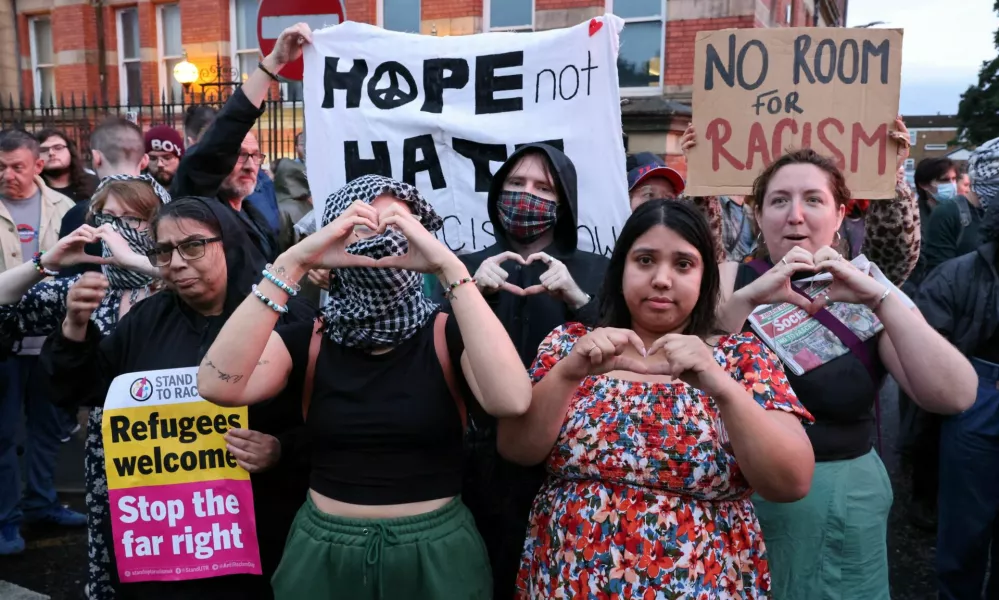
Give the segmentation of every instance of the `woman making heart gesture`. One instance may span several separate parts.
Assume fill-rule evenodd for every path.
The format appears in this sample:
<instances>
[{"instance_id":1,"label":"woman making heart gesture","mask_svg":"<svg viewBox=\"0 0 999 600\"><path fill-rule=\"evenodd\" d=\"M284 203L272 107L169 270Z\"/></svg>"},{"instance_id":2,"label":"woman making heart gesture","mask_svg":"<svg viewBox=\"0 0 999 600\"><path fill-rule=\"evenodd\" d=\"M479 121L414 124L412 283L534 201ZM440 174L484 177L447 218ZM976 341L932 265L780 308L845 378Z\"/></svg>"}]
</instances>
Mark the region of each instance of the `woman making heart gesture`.
<instances>
[{"instance_id":1,"label":"woman making heart gesture","mask_svg":"<svg viewBox=\"0 0 999 600\"><path fill-rule=\"evenodd\" d=\"M312 445L311 490L297 518L274 583L276 598L490 598L492 589L488 558L472 517L458 497L461 488L465 402L474 401L495 417L516 416L526 411L531 399L530 384L513 344L459 259L429 233L441 229L442 220L413 186L370 174L353 181L326 200L323 228L282 254L223 328L199 369L199 390L206 399L226 406L258 403L289 387L302 394ZM304 272L316 268L332 269L330 297L318 327L308 324L271 329ZM423 294L421 273L435 274L448 291L453 315L445 315Z\"/></svg>"},{"instance_id":2,"label":"woman making heart gesture","mask_svg":"<svg viewBox=\"0 0 999 600\"><path fill-rule=\"evenodd\" d=\"M770 584L764 543L750 498L753 489L776 501L794 501L807 493L814 463L801 422L812 420L787 383L778 360L750 333L711 338L720 277L708 224L695 207L673 201L655 200L641 204L624 225L612 257L599 304L603 328L590 329L577 322L558 327L545 338L530 372L535 383L532 403L525 416L500 420L498 443L504 458L527 466L547 462L549 476L534 503L517 583L517 598L768 598Z\"/></svg>"},{"instance_id":3,"label":"woman making heart gesture","mask_svg":"<svg viewBox=\"0 0 999 600\"><path fill-rule=\"evenodd\" d=\"M798 150L777 159L757 178L751 199L768 258L749 264L726 263L721 266L723 302L718 314L721 325L728 331L748 331L747 317L760 305L789 302L814 314L835 301L865 305L879 318L885 329L863 342L853 336L852 350L799 376L788 374L789 381L806 408L816 417L815 425L807 429L817 462L810 493L800 501L782 505L759 497L755 503L769 551L776 600L835 597L874 600L889 597L886 533L887 518L892 501L891 487L882 462L872 448L876 432L875 402L885 374L889 373L919 405L930 412L957 413L974 403L976 375L969 362L893 291L862 272L832 249L850 193L836 164L811 150ZM794 280L820 272L830 273L834 281L815 301L793 290ZM853 335L844 327L835 335ZM838 319L828 311L820 316Z\"/></svg>"}]
</instances>

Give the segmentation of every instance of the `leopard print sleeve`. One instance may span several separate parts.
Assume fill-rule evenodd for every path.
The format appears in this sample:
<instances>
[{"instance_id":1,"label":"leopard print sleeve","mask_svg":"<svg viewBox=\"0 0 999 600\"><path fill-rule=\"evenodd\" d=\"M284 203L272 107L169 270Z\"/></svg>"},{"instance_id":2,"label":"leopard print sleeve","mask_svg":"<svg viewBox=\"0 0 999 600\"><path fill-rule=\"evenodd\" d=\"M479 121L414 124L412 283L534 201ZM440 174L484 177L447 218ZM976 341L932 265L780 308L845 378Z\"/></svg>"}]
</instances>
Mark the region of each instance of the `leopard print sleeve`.
<instances>
[{"instance_id":1,"label":"leopard print sleeve","mask_svg":"<svg viewBox=\"0 0 999 600\"><path fill-rule=\"evenodd\" d=\"M707 219L714 243L714 250L716 263L721 264L727 260L723 243L722 218L722 213L720 200L716 196L702 197L695 197L681 196L680 199L687 201L694 205Z\"/></svg>"},{"instance_id":2,"label":"leopard print sleeve","mask_svg":"<svg viewBox=\"0 0 999 600\"><path fill-rule=\"evenodd\" d=\"M920 216L917 201L905 178L903 168L897 171L896 194L893 200L871 200L865 219L865 237L863 252L871 261L878 265L887 278L900 287L906 280L915 268L919 257L921 241Z\"/></svg>"}]
</instances>

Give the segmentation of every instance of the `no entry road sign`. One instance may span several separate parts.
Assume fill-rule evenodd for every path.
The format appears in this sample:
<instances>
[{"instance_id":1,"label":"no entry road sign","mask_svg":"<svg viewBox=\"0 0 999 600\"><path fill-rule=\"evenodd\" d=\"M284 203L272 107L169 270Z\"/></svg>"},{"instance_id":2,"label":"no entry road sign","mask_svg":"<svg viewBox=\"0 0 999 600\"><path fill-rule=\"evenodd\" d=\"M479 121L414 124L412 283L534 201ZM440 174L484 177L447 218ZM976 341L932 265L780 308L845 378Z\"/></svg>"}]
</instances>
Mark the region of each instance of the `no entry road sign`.
<instances>
[{"instance_id":1,"label":"no entry road sign","mask_svg":"<svg viewBox=\"0 0 999 600\"><path fill-rule=\"evenodd\" d=\"M305 22L314 30L341 23L346 19L342 0L262 0L258 9L257 34L262 54L266 56L273 50L276 40L284 29L300 22ZM300 59L282 68L280 75L286 79L301 80L303 75L303 61Z\"/></svg>"}]
</instances>

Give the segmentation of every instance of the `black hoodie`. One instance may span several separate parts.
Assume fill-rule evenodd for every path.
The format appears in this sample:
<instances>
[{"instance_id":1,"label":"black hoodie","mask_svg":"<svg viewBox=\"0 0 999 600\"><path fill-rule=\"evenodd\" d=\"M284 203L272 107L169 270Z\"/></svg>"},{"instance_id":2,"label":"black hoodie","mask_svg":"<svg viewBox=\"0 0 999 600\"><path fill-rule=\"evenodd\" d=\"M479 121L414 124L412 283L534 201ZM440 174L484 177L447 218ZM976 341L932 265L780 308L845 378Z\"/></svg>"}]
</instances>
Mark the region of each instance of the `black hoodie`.
<instances>
[{"instance_id":1,"label":"black hoodie","mask_svg":"<svg viewBox=\"0 0 999 600\"><path fill-rule=\"evenodd\" d=\"M60 406L103 406L109 386L115 377L125 373L198 366L226 320L246 297L251 285L259 280L265 260L251 241L235 212L214 199L200 198L220 223L227 270L227 288L223 314L207 318L194 310L172 291L162 291L136 304L120 321L116 329L103 340L94 322L89 322L85 341L77 342L65 339L60 328L46 340L39 363L49 381L51 401ZM298 449L304 432L299 401L274 401L250 406L249 425L252 429L280 438L282 445L282 462L269 472L251 476L258 537L264 576L241 575L176 582L117 583L117 566L111 568L119 598L198 600L272 597L269 576L277 566L291 522L307 494L307 471L298 462ZM311 318L311 311L304 309L278 322L285 323L292 319ZM111 536L109 519L104 535Z\"/></svg>"},{"instance_id":2,"label":"black hoodie","mask_svg":"<svg viewBox=\"0 0 999 600\"><path fill-rule=\"evenodd\" d=\"M597 295L610 260L601 255L577 250L578 203L576 170L570 159L558 149L545 144L530 144L520 148L502 165L493 178L487 201L487 209L497 243L480 251L460 257L473 275L485 259L513 249L499 218L497 204L508 174L525 154L540 151L547 159L560 198L553 244L543 251L564 263L578 286L593 299L578 311L573 311L563 302L544 294L522 297L500 291L485 298L503 324L519 352L525 367L529 367L537 355L539 343L556 327L571 321L595 322L598 315ZM540 277L549 266L538 261L525 267L511 261L502 265L509 274L508 283L525 288L538 283Z\"/></svg>"},{"instance_id":3,"label":"black hoodie","mask_svg":"<svg viewBox=\"0 0 999 600\"><path fill-rule=\"evenodd\" d=\"M188 148L178 167L169 191L173 197L192 196L214 197L218 195L220 187L236 166L243 141L265 109L253 105L241 89L237 87L204 134L200 142ZM276 237L263 214L244 199L241 209L237 214L254 245L268 262L275 260L279 250ZM231 208L227 200L219 199L224 205Z\"/></svg>"},{"instance_id":4,"label":"black hoodie","mask_svg":"<svg viewBox=\"0 0 999 600\"><path fill-rule=\"evenodd\" d=\"M485 259L513 249L498 216L497 204L509 171L529 152L541 152L546 157L559 193L559 200L554 243L543 250L565 264L577 285L593 299L576 312L562 302L545 294L523 297L501 291L485 297L513 340L526 368L533 362L543 339L556 327L574 320L593 325L598 315L597 296L610 260L603 256L577 250L578 203L576 171L570 159L558 149L545 144L531 144L521 148L510 157L494 176L488 198L488 212L498 243L478 252L460 257L470 272L474 273ZM472 406L471 453L462 497L475 517L477 526L485 541L492 565L495 599L512 597L532 503L544 480L545 470L543 465L525 468L503 460L496 450L496 420ZM549 266L539 261L525 267L511 261L501 265L509 274L508 282L523 288L536 284Z\"/></svg>"}]
</instances>

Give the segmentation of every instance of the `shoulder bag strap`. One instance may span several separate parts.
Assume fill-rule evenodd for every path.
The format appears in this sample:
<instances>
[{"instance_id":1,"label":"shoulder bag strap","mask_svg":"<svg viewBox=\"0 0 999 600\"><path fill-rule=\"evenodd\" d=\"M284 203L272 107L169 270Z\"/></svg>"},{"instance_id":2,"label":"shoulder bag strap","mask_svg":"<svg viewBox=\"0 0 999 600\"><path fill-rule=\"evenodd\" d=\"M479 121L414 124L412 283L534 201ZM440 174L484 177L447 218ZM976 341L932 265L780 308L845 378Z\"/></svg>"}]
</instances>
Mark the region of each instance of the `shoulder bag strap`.
<instances>
[{"instance_id":1,"label":"shoulder bag strap","mask_svg":"<svg viewBox=\"0 0 999 600\"><path fill-rule=\"evenodd\" d=\"M446 326L448 314L440 312L435 316L434 329L434 345L436 354L442 369L447 386L458 410L462 422L463 430L467 428L467 412L463 397L459 390L452 362L448 350L446 336Z\"/></svg>"},{"instance_id":2,"label":"shoulder bag strap","mask_svg":"<svg viewBox=\"0 0 999 600\"><path fill-rule=\"evenodd\" d=\"M320 321L317 317L314 322L312 335L310 339L306 372L305 379L303 383L302 400L302 405L303 421L307 418L309 407L311 402L314 383L315 369L322 336L322 326Z\"/></svg>"},{"instance_id":3,"label":"shoulder bag strap","mask_svg":"<svg viewBox=\"0 0 999 600\"><path fill-rule=\"evenodd\" d=\"M880 391L877 387L879 381L874 363L866 345L853 331L829 311L824 308L812 316L837 337L863 364L876 388L875 395L875 417L876 421L878 450L880 455L882 445L881 438L880 397ZM761 259L756 259L747 264L760 275L765 273L772 267L769 263ZM797 293L807 298L812 298L796 285L792 284L792 289Z\"/></svg>"},{"instance_id":4,"label":"shoulder bag strap","mask_svg":"<svg viewBox=\"0 0 999 600\"><path fill-rule=\"evenodd\" d=\"M874 363L866 346L853 331L829 311L824 308L812 316L837 337L864 365L872 379L877 384L878 378ZM771 267L765 260L757 259L747 264L760 275L766 273ZM792 284L792 289L797 293L811 300L811 297L796 285Z\"/></svg>"}]
</instances>

